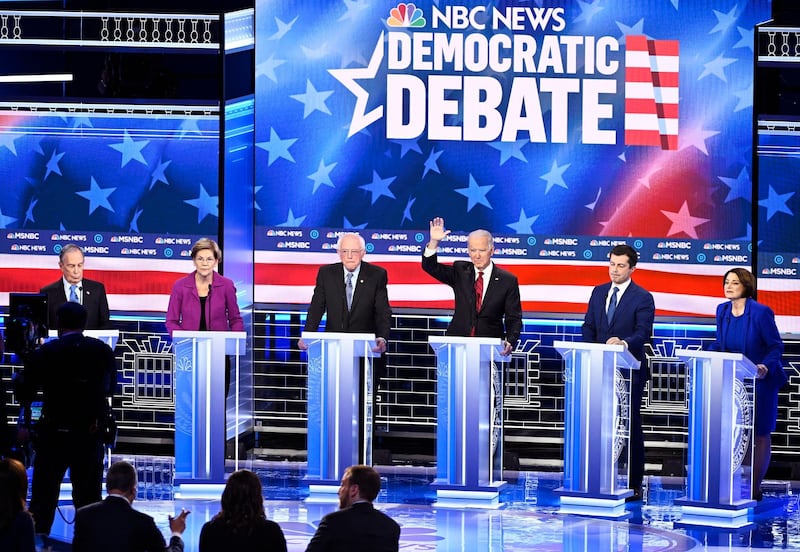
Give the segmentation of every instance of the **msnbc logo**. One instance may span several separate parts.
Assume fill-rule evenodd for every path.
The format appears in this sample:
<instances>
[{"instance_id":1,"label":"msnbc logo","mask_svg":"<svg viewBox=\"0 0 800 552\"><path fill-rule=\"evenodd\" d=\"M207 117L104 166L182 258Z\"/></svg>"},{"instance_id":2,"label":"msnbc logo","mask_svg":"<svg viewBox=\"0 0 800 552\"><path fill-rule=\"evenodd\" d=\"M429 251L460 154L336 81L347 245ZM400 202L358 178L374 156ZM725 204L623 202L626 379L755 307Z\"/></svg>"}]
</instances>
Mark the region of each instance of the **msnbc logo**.
<instances>
[{"instance_id":1,"label":"msnbc logo","mask_svg":"<svg viewBox=\"0 0 800 552\"><path fill-rule=\"evenodd\" d=\"M420 28L425 27L426 23L422 10L413 3L398 3L398 5L390 10L390 16L386 23L391 27L409 27Z\"/></svg>"}]
</instances>

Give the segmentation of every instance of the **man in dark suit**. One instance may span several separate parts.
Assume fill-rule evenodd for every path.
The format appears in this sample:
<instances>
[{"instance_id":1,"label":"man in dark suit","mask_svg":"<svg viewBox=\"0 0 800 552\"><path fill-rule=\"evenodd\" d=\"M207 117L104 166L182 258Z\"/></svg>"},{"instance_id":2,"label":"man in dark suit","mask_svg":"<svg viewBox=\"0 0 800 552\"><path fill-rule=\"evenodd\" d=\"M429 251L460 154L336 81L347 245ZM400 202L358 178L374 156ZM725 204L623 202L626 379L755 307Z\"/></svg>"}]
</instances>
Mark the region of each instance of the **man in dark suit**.
<instances>
[{"instance_id":1,"label":"man in dark suit","mask_svg":"<svg viewBox=\"0 0 800 552\"><path fill-rule=\"evenodd\" d=\"M304 331L317 331L323 315L327 312L326 331L354 333L375 333L376 341L373 351L380 353L385 352L391 324L391 310L388 300L387 287L388 277L385 269L363 261L366 249L363 237L354 233L345 233L338 240L337 249L341 262L323 266L319 269L311 302L308 311ZM300 338L298 345L300 349L307 349L306 343Z\"/></svg>"},{"instance_id":2,"label":"man in dark suit","mask_svg":"<svg viewBox=\"0 0 800 552\"><path fill-rule=\"evenodd\" d=\"M176 517L169 516L169 524L172 535L168 546L152 517L133 509L132 504L137 494L137 478L135 468L127 462L121 461L113 463L107 472L106 486L108 495L105 500L80 508L76 513L74 535L71 549L75 552L104 552L111 550L118 552L183 552L184 544L181 536L185 529L188 511L184 510Z\"/></svg>"},{"instance_id":3,"label":"man in dark suit","mask_svg":"<svg viewBox=\"0 0 800 552\"><path fill-rule=\"evenodd\" d=\"M321 521L314 535L306 548L306 552L396 552L399 548L400 526L386 514L374 508L372 503L379 493L381 484L380 476L371 466L356 465L346 468L338 493L340 505L339 510L325 516Z\"/></svg>"},{"instance_id":4,"label":"man in dark suit","mask_svg":"<svg viewBox=\"0 0 800 552\"><path fill-rule=\"evenodd\" d=\"M37 391L42 390L42 404L41 417L34 427L34 446L35 452L30 510L34 517L37 534L49 534L57 505L61 481L69 467L73 502L76 508L98 501L101 496L104 448L101 427L107 413L108 399L113 393L116 382L116 361L112 349L100 340L82 335L87 315L84 307L78 303L66 302L58 310L59 338L45 344L32 352L16 384L18 397L27 418ZM29 427L30 419L23 419L23 427Z\"/></svg>"},{"instance_id":5,"label":"man in dark suit","mask_svg":"<svg viewBox=\"0 0 800 552\"><path fill-rule=\"evenodd\" d=\"M509 355L518 341L522 327L522 312L518 279L515 275L496 266L491 260L494 251L493 236L487 230L475 230L469 234L467 244L471 262L455 261L452 266L440 264L437 257L438 244L451 232L444 228L444 218L436 217L430 223L430 240L423 254L422 267L430 275L453 289L455 298L455 310L446 335L453 336L497 337L503 339L503 355Z\"/></svg>"},{"instance_id":6,"label":"man in dark suit","mask_svg":"<svg viewBox=\"0 0 800 552\"><path fill-rule=\"evenodd\" d=\"M84 262L84 254L81 248L74 244L66 244L59 253L59 266L62 272L62 279L41 288L40 293L46 294L48 307L48 328L54 328L58 327L56 316L59 307L68 301L75 302L83 304L87 311L87 320L86 329L94 330L111 328L108 302L104 285L99 282L83 278Z\"/></svg>"},{"instance_id":7,"label":"man in dark suit","mask_svg":"<svg viewBox=\"0 0 800 552\"><path fill-rule=\"evenodd\" d=\"M591 295L582 329L582 337L585 342L602 343L625 346L635 358L641 362L641 369L631 371L629 463L629 487L635 491L628 501L641 499L641 489L644 473L644 440L640 413L644 387L650 375L644 352L645 345L651 341L655 309L653 295L632 281L631 276L635 269L638 259L638 252L629 245L621 244L611 249L609 270L610 282L596 286Z\"/></svg>"}]
</instances>

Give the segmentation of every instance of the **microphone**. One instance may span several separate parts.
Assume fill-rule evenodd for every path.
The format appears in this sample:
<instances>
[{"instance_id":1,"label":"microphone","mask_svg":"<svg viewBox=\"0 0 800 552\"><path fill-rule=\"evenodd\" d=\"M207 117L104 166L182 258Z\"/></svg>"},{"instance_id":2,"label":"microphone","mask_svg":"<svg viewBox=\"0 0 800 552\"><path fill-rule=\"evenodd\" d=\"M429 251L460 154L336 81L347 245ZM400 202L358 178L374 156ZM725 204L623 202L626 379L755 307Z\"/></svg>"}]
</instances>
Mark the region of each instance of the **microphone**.
<instances>
[{"instance_id":1,"label":"microphone","mask_svg":"<svg viewBox=\"0 0 800 552\"><path fill-rule=\"evenodd\" d=\"M208 330L210 331L212 330L211 321L211 311L210 298L212 290L212 283L208 283L208 294L206 304L207 302L208 316L208 320L206 325Z\"/></svg>"}]
</instances>

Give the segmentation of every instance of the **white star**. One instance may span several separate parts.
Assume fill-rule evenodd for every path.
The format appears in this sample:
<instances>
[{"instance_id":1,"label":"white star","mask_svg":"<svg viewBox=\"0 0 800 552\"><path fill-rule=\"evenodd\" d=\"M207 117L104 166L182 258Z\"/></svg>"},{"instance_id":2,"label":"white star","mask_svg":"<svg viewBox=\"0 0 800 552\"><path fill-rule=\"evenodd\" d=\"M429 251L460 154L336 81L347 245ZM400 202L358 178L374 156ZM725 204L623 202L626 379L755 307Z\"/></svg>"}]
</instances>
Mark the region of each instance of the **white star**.
<instances>
[{"instance_id":1,"label":"white star","mask_svg":"<svg viewBox=\"0 0 800 552\"><path fill-rule=\"evenodd\" d=\"M383 117L383 105L379 106L367 113L366 109L369 98L369 92L355 82L359 79L374 79L382 61L384 53L384 32L381 32L367 68L360 68L329 69L330 74L356 96L356 103L348 132L348 138Z\"/></svg>"},{"instance_id":2,"label":"white star","mask_svg":"<svg viewBox=\"0 0 800 552\"><path fill-rule=\"evenodd\" d=\"M698 78L699 81L708 75L713 75L718 77L724 82L728 82L724 72L725 67L737 61L735 58L726 58L721 53L716 59L704 64L704 69Z\"/></svg>"},{"instance_id":3,"label":"white star","mask_svg":"<svg viewBox=\"0 0 800 552\"><path fill-rule=\"evenodd\" d=\"M112 149L119 151L122 155L121 167L125 167L129 161L135 160L146 166L147 163L140 151L149 144L149 140L135 141L132 139L126 130L124 130L123 142L109 145Z\"/></svg>"},{"instance_id":4,"label":"white star","mask_svg":"<svg viewBox=\"0 0 800 552\"><path fill-rule=\"evenodd\" d=\"M292 27L297 20L299 16L294 18L291 22L285 23L277 17L275 17L275 21L277 26L277 31L267 38L267 40L280 40Z\"/></svg>"},{"instance_id":5,"label":"white star","mask_svg":"<svg viewBox=\"0 0 800 552\"><path fill-rule=\"evenodd\" d=\"M559 167L556 160L554 160L550 171L544 175L539 177L547 182L545 194L549 193L552 187L557 185L566 189L569 189L563 178L564 172L569 168L571 164L567 164L563 166Z\"/></svg>"},{"instance_id":6,"label":"white star","mask_svg":"<svg viewBox=\"0 0 800 552\"><path fill-rule=\"evenodd\" d=\"M310 80L306 80L306 92L303 94L298 94L290 95L291 98L303 104L304 108L303 119L307 118L312 113L317 110L329 115L332 114L324 101L334 92L332 90L326 91L317 91Z\"/></svg>"},{"instance_id":7,"label":"white star","mask_svg":"<svg viewBox=\"0 0 800 552\"><path fill-rule=\"evenodd\" d=\"M735 5L727 14L716 10L712 10L718 21L716 25L709 32L710 35L718 32L723 32L730 28L735 23L738 16L736 14L737 6Z\"/></svg>"}]
</instances>

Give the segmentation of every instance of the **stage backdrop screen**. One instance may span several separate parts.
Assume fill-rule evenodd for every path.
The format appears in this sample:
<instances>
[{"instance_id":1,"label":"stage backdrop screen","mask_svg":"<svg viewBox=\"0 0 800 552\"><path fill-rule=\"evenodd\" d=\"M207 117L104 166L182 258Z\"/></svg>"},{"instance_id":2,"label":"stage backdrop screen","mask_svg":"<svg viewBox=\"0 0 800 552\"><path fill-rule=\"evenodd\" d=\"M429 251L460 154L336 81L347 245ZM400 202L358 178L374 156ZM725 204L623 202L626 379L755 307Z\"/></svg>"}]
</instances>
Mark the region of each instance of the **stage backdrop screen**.
<instances>
[{"instance_id":1,"label":"stage backdrop screen","mask_svg":"<svg viewBox=\"0 0 800 552\"><path fill-rule=\"evenodd\" d=\"M367 241L368 259L387 267L393 306L451 308L452 292L422 272L419 261L432 217L442 216L453 233L439 253L445 261L466 257L466 232L485 227L496 235L495 261L519 275L526 311L583 313L592 286L607 279L607 252L615 243L630 243L642 252L635 280L654 292L659 315L712 316L722 297L721 276L729 266L751 266L753 28L770 16L767 0L735 4L717 1L583 2L564 1L468 2L453 0L406 2L307 2L261 0L257 2L256 120L257 248L256 300L263 303L309 302L318 265L338 260L332 248L341 231L359 231Z\"/></svg>"}]
</instances>

